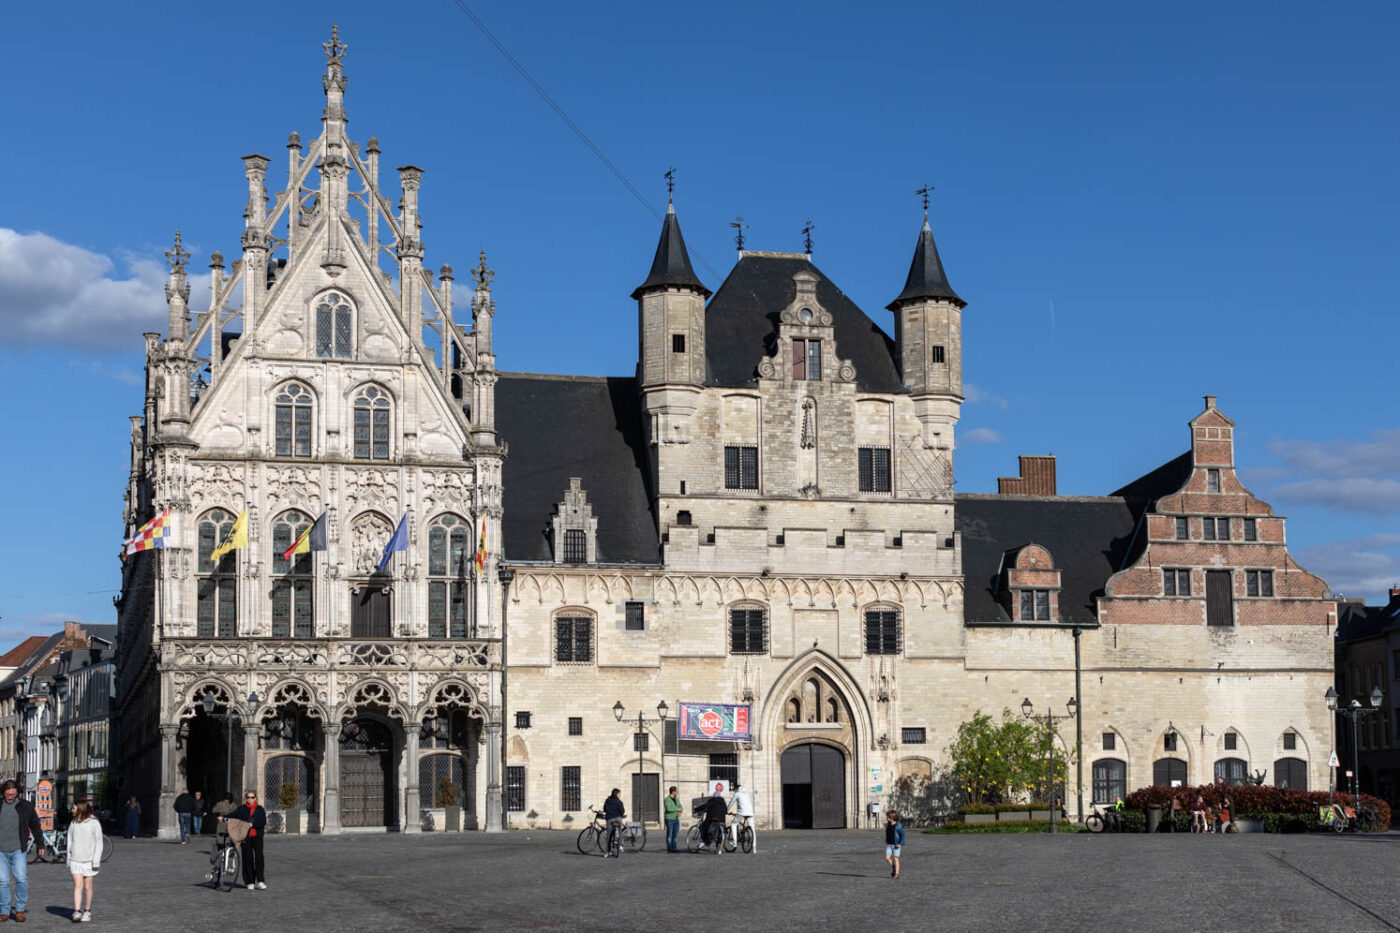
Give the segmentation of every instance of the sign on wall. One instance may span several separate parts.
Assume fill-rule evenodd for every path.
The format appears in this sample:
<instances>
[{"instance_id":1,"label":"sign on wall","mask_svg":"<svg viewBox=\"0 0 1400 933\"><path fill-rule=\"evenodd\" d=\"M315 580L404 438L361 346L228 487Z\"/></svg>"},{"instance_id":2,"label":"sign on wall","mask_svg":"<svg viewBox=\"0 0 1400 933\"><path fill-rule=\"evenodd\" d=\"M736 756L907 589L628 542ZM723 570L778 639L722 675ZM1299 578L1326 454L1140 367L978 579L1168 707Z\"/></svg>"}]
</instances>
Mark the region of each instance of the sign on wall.
<instances>
[{"instance_id":1,"label":"sign on wall","mask_svg":"<svg viewBox=\"0 0 1400 933\"><path fill-rule=\"evenodd\" d=\"M54 787L52 782L48 780L40 780L36 788L35 812L43 829L49 831L54 829L54 817L55 813L54 800Z\"/></svg>"},{"instance_id":2,"label":"sign on wall","mask_svg":"<svg viewBox=\"0 0 1400 933\"><path fill-rule=\"evenodd\" d=\"M679 716L679 738L684 739L745 741L750 740L750 705L691 703L681 702Z\"/></svg>"}]
</instances>

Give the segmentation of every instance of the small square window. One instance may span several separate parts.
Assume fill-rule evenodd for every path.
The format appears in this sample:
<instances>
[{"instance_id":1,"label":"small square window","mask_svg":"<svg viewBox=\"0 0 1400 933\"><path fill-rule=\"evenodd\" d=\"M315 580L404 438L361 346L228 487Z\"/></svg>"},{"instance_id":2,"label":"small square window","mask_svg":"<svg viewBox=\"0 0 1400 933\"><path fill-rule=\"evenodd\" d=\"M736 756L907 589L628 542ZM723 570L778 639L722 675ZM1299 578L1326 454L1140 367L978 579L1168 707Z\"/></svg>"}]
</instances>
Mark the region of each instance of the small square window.
<instances>
[{"instance_id":1,"label":"small square window","mask_svg":"<svg viewBox=\"0 0 1400 933\"><path fill-rule=\"evenodd\" d=\"M645 631L645 604L640 601L626 601L625 606L625 630L631 632L638 632Z\"/></svg>"},{"instance_id":2,"label":"small square window","mask_svg":"<svg viewBox=\"0 0 1400 933\"><path fill-rule=\"evenodd\" d=\"M583 733L583 721L582 717L568 717L568 735L573 736L581 736Z\"/></svg>"},{"instance_id":3,"label":"small square window","mask_svg":"<svg viewBox=\"0 0 1400 933\"><path fill-rule=\"evenodd\" d=\"M672 334L672 351L676 353L684 353L686 350L686 338L684 334Z\"/></svg>"},{"instance_id":4,"label":"small square window","mask_svg":"<svg viewBox=\"0 0 1400 933\"><path fill-rule=\"evenodd\" d=\"M527 711L517 711L515 715L515 727L518 729L527 729L531 727L531 712Z\"/></svg>"},{"instance_id":5,"label":"small square window","mask_svg":"<svg viewBox=\"0 0 1400 933\"><path fill-rule=\"evenodd\" d=\"M688 510L679 510L676 514L676 523L678 526L687 527L692 524L692 513Z\"/></svg>"},{"instance_id":6,"label":"small square window","mask_svg":"<svg viewBox=\"0 0 1400 933\"><path fill-rule=\"evenodd\" d=\"M1243 519L1243 539L1246 541L1257 541L1257 520L1253 518Z\"/></svg>"},{"instance_id":7,"label":"small square window","mask_svg":"<svg viewBox=\"0 0 1400 933\"><path fill-rule=\"evenodd\" d=\"M1297 746L1297 733L1287 732L1283 736L1283 748L1286 750L1295 750Z\"/></svg>"},{"instance_id":8,"label":"small square window","mask_svg":"<svg viewBox=\"0 0 1400 933\"><path fill-rule=\"evenodd\" d=\"M1189 520L1185 517L1177 517L1175 520L1175 538L1178 540L1186 540L1189 536Z\"/></svg>"},{"instance_id":9,"label":"small square window","mask_svg":"<svg viewBox=\"0 0 1400 933\"><path fill-rule=\"evenodd\" d=\"M649 750L649 734L645 732L638 732L634 734L634 742L633 751L645 752Z\"/></svg>"},{"instance_id":10,"label":"small square window","mask_svg":"<svg viewBox=\"0 0 1400 933\"><path fill-rule=\"evenodd\" d=\"M1203 518L1203 539L1208 540L1217 540L1226 541L1230 540L1229 518Z\"/></svg>"},{"instance_id":11,"label":"small square window","mask_svg":"<svg viewBox=\"0 0 1400 933\"><path fill-rule=\"evenodd\" d=\"M926 744L926 727L906 727L901 730L901 740L902 744Z\"/></svg>"},{"instance_id":12,"label":"small square window","mask_svg":"<svg viewBox=\"0 0 1400 933\"><path fill-rule=\"evenodd\" d=\"M1207 492L1213 493L1217 493L1221 491L1221 475L1219 469L1207 469Z\"/></svg>"},{"instance_id":13,"label":"small square window","mask_svg":"<svg viewBox=\"0 0 1400 933\"><path fill-rule=\"evenodd\" d=\"M1237 734L1232 732L1227 732L1224 736L1224 750L1237 750Z\"/></svg>"},{"instance_id":14,"label":"small square window","mask_svg":"<svg viewBox=\"0 0 1400 933\"><path fill-rule=\"evenodd\" d=\"M1177 734L1173 733L1169 733L1164 736L1164 743L1163 745L1164 751L1173 752L1177 751Z\"/></svg>"},{"instance_id":15,"label":"small square window","mask_svg":"<svg viewBox=\"0 0 1400 933\"><path fill-rule=\"evenodd\" d=\"M1112 732L1106 732L1102 734L1102 749L1105 751L1111 751L1116 749L1116 734Z\"/></svg>"},{"instance_id":16,"label":"small square window","mask_svg":"<svg viewBox=\"0 0 1400 933\"><path fill-rule=\"evenodd\" d=\"M945 347L941 345L936 345L932 347L931 362L935 364L941 364L945 363Z\"/></svg>"}]
</instances>

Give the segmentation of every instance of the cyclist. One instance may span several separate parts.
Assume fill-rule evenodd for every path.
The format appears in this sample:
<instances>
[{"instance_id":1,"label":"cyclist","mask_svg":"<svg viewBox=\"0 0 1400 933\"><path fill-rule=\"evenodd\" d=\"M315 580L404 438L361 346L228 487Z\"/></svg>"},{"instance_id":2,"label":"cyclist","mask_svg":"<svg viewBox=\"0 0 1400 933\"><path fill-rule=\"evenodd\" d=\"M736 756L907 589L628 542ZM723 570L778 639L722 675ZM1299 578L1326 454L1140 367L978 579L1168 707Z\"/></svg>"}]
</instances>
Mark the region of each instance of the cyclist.
<instances>
[{"instance_id":1,"label":"cyclist","mask_svg":"<svg viewBox=\"0 0 1400 933\"><path fill-rule=\"evenodd\" d=\"M1106 827L1108 832L1122 832L1122 818L1125 808L1125 804L1120 794L1115 796L1115 801L1113 805L1106 813Z\"/></svg>"},{"instance_id":2,"label":"cyclist","mask_svg":"<svg viewBox=\"0 0 1400 933\"><path fill-rule=\"evenodd\" d=\"M736 781L734 791L730 801L729 810L734 813L737 818L734 822L736 837L740 827L747 824L752 832L754 827L755 815L752 801L748 790ZM755 833L753 851L756 852L756 835Z\"/></svg>"},{"instance_id":3,"label":"cyclist","mask_svg":"<svg viewBox=\"0 0 1400 933\"><path fill-rule=\"evenodd\" d=\"M620 788L613 788L610 795L604 803L603 813L608 825L608 839L604 854L605 858L612 854L612 842L613 834L621 831L626 814L625 807L620 798ZM621 852L620 846L617 852Z\"/></svg>"},{"instance_id":4,"label":"cyclist","mask_svg":"<svg viewBox=\"0 0 1400 933\"><path fill-rule=\"evenodd\" d=\"M728 807L722 795L717 789L705 806L705 813L702 825L702 838L707 844L712 840L717 854L722 851L724 829L727 818Z\"/></svg>"}]
</instances>

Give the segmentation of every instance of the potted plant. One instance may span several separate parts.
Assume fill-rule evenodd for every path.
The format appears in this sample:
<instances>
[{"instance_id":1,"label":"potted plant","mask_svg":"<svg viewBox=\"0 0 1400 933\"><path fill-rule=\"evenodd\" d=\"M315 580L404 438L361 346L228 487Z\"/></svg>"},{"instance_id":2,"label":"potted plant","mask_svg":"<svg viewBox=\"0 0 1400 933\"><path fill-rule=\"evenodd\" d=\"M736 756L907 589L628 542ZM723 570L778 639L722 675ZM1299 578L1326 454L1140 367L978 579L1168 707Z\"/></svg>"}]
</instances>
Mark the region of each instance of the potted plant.
<instances>
[{"instance_id":1,"label":"potted plant","mask_svg":"<svg viewBox=\"0 0 1400 933\"><path fill-rule=\"evenodd\" d=\"M281 784L278 791L278 803L283 813L284 832L291 833L300 833L300 792L298 784L294 781L287 780Z\"/></svg>"},{"instance_id":2,"label":"potted plant","mask_svg":"<svg viewBox=\"0 0 1400 933\"><path fill-rule=\"evenodd\" d=\"M461 823L461 812L458 803L458 786L448 777L441 777L438 783L437 790L437 804L444 808L445 831L456 832L460 831Z\"/></svg>"}]
</instances>

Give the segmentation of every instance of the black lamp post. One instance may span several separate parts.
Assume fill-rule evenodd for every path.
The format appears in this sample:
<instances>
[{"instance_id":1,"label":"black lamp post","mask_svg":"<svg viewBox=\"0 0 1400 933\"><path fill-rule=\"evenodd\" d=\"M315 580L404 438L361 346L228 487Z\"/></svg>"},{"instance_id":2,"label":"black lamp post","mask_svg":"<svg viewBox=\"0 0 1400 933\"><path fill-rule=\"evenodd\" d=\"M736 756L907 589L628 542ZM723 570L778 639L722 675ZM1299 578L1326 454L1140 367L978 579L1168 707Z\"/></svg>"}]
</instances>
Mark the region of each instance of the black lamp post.
<instances>
[{"instance_id":1,"label":"black lamp post","mask_svg":"<svg viewBox=\"0 0 1400 933\"><path fill-rule=\"evenodd\" d=\"M1053 792L1054 783L1053 752L1053 744L1056 717L1051 707L1043 717L1035 715L1033 703L1026 697L1021 705L1023 716L1038 722L1043 720L1046 726L1046 744L1047 776L1046 793L1050 798L1049 802L1051 806L1050 819L1050 833L1058 832L1059 810ZM1067 714L1059 719L1075 719L1077 715L1077 698L1071 697L1067 704Z\"/></svg>"},{"instance_id":2,"label":"black lamp post","mask_svg":"<svg viewBox=\"0 0 1400 933\"><path fill-rule=\"evenodd\" d=\"M1384 695L1379 687L1375 687L1369 697L1370 707L1363 705L1360 700L1355 698L1345 707L1339 707L1338 695L1334 687L1330 687L1324 696L1329 709L1351 720L1352 726L1352 749L1353 753L1352 790L1358 817L1360 813L1359 786L1359 719L1378 713L1384 700Z\"/></svg>"},{"instance_id":3,"label":"black lamp post","mask_svg":"<svg viewBox=\"0 0 1400 933\"><path fill-rule=\"evenodd\" d=\"M643 712L639 709L637 715L637 735L642 735L645 725L666 721L669 713L669 707L663 698L656 706L658 719L645 719ZM644 773L643 747L640 741L634 738L638 753L638 774ZM619 699L612 708L616 720L622 723L625 713L625 708ZM639 818L640 814L633 814Z\"/></svg>"},{"instance_id":4,"label":"black lamp post","mask_svg":"<svg viewBox=\"0 0 1400 933\"><path fill-rule=\"evenodd\" d=\"M509 599L509 590L515 575L514 569L503 563L498 568L498 579L502 586L502 602L500 635L501 653L501 680L500 684L501 704L501 730L499 755L501 810L501 832L508 830L509 796L507 789L507 684L508 680L507 627L507 615Z\"/></svg>"}]
</instances>

